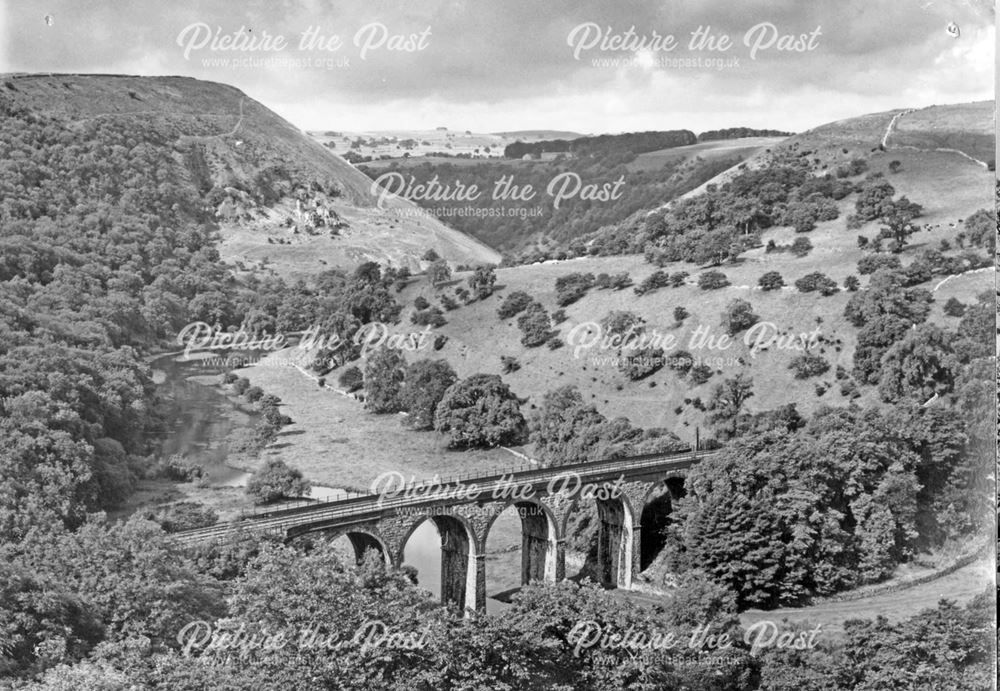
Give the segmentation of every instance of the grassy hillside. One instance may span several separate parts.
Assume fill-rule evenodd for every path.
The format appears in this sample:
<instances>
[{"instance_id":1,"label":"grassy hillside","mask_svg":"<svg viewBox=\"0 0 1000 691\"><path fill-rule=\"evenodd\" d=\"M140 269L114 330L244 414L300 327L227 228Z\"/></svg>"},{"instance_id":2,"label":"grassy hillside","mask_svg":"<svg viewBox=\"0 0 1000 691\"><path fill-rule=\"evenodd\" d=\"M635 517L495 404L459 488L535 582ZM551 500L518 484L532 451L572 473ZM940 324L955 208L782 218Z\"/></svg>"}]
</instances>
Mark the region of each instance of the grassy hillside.
<instances>
[{"instance_id":1,"label":"grassy hillside","mask_svg":"<svg viewBox=\"0 0 1000 691\"><path fill-rule=\"evenodd\" d=\"M259 103L232 86L182 77L154 77L87 75L8 75L2 79L1 91L14 105L64 121L84 135L86 128L125 118L140 121L172 145L174 158L183 165L182 182L195 188L214 211L221 230L220 254L226 259L256 262L268 256L276 265L299 265L303 256L311 256L313 265L303 270L321 270L326 266L352 267L364 259L417 267L419 257L431 246L443 257L458 263L500 260L494 251L428 217L416 220L399 211L378 209L367 177ZM308 217L313 210L322 212L326 219L318 224Z\"/></svg>"}]
</instances>

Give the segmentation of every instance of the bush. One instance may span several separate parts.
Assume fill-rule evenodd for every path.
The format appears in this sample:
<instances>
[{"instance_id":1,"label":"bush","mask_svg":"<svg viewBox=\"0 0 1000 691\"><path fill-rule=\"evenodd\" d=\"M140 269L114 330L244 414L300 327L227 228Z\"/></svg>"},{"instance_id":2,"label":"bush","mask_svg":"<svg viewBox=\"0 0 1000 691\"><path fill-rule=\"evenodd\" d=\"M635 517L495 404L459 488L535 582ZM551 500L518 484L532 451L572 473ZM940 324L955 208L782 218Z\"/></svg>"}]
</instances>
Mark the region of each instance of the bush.
<instances>
[{"instance_id":1,"label":"bush","mask_svg":"<svg viewBox=\"0 0 1000 691\"><path fill-rule=\"evenodd\" d=\"M363 374L359 367L355 366L351 366L344 370L338 377L338 383L340 387L350 393L361 389L364 383Z\"/></svg>"},{"instance_id":2,"label":"bush","mask_svg":"<svg viewBox=\"0 0 1000 691\"><path fill-rule=\"evenodd\" d=\"M429 301L423 296L419 296L414 299L414 307L418 310L423 310L427 309L430 305Z\"/></svg>"},{"instance_id":3,"label":"bush","mask_svg":"<svg viewBox=\"0 0 1000 691\"><path fill-rule=\"evenodd\" d=\"M416 325L423 326L439 327L447 323L440 308L432 306L424 310L419 310L411 314L411 322Z\"/></svg>"},{"instance_id":4,"label":"bush","mask_svg":"<svg viewBox=\"0 0 1000 691\"><path fill-rule=\"evenodd\" d=\"M445 310L450 311L457 309L459 307L459 303L455 299L448 295L443 295L440 297L440 301Z\"/></svg>"},{"instance_id":5,"label":"bush","mask_svg":"<svg viewBox=\"0 0 1000 691\"><path fill-rule=\"evenodd\" d=\"M555 350L560 348L564 346L563 340L557 335L552 335L547 342L547 347L551 350Z\"/></svg>"},{"instance_id":6,"label":"bush","mask_svg":"<svg viewBox=\"0 0 1000 691\"><path fill-rule=\"evenodd\" d=\"M775 271L769 271L761 276L758 281L758 285L765 291L767 291L779 289L785 285L783 278L779 272Z\"/></svg>"},{"instance_id":7,"label":"bush","mask_svg":"<svg viewBox=\"0 0 1000 691\"><path fill-rule=\"evenodd\" d=\"M165 532L171 533L214 525L218 522L218 515L212 508L196 502L182 501L167 506L145 511L143 517L160 525Z\"/></svg>"},{"instance_id":8,"label":"bush","mask_svg":"<svg viewBox=\"0 0 1000 691\"><path fill-rule=\"evenodd\" d=\"M500 319L507 319L514 316L528 307L533 301L532 297L524 291L514 291L508 295L498 309L498 315Z\"/></svg>"},{"instance_id":9,"label":"bush","mask_svg":"<svg viewBox=\"0 0 1000 691\"><path fill-rule=\"evenodd\" d=\"M898 256L887 254L881 254L875 253L866 255L858 262L857 269L859 274L864 275L872 274L879 269L899 270L901 267L901 262Z\"/></svg>"},{"instance_id":10,"label":"bush","mask_svg":"<svg viewBox=\"0 0 1000 691\"><path fill-rule=\"evenodd\" d=\"M637 286L634 289L635 294L640 296L664 287L669 286L670 277L668 273L661 270L657 270L645 279Z\"/></svg>"},{"instance_id":11,"label":"bush","mask_svg":"<svg viewBox=\"0 0 1000 691\"><path fill-rule=\"evenodd\" d=\"M665 363L664 351L660 348L651 347L624 354L619 358L619 368L629 379L634 381L642 379L663 367Z\"/></svg>"},{"instance_id":12,"label":"bush","mask_svg":"<svg viewBox=\"0 0 1000 691\"><path fill-rule=\"evenodd\" d=\"M747 301L740 299L734 299L728 303L721 319L721 325L730 336L734 335L752 326L759 321L759 316L753 312L751 304Z\"/></svg>"},{"instance_id":13,"label":"bush","mask_svg":"<svg viewBox=\"0 0 1000 691\"><path fill-rule=\"evenodd\" d=\"M235 373L230 371L231 372L226 372L223 376L222 380L223 384L227 385L232 384L239 378Z\"/></svg>"},{"instance_id":14,"label":"bush","mask_svg":"<svg viewBox=\"0 0 1000 691\"><path fill-rule=\"evenodd\" d=\"M797 257L805 257L813 248L811 241L806 237L799 236L795 239L789 248L790 252Z\"/></svg>"},{"instance_id":15,"label":"bush","mask_svg":"<svg viewBox=\"0 0 1000 691\"><path fill-rule=\"evenodd\" d=\"M308 494L311 484L303 478L301 471L287 465L284 461L277 459L272 459L267 461L263 467L252 475L247 484L246 492L259 504L269 503L284 497L300 497Z\"/></svg>"},{"instance_id":16,"label":"bush","mask_svg":"<svg viewBox=\"0 0 1000 691\"><path fill-rule=\"evenodd\" d=\"M264 393L262 388L258 386L252 386L245 391L244 395L247 401L251 403L257 402L259 400L263 397Z\"/></svg>"},{"instance_id":17,"label":"bush","mask_svg":"<svg viewBox=\"0 0 1000 691\"><path fill-rule=\"evenodd\" d=\"M670 275L669 279L669 283L672 288L676 288L684 286L689 275L689 272L681 271Z\"/></svg>"},{"instance_id":18,"label":"bush","mask_svg":"<svg viewBox=\"0 0 1000 691\"><path fill-rule=\"evenodd\" d=\"M698 286L703 290L710 290L719 289L731 284L723 272L715 270L710 270L699 275L698 280Z\"/></svg>"},{"instance_id":19,"label":"bush","mask_svg":"<svg viewBox=\"0 0 1000 691\"><path fill-rule=\"evenodd\" d=\"M692 367L689 372L690 380L696 385L700 385L706 383L713 375L713 370L707 365L703 364L699 364Z\"/></svg>"},{"instance_id":20,"label":"bush","mask_svg":"<svg viewBox=\"0 0 1000 691\"><path fill-rule=\"evenodd\" d=\"M806 275L796 281L794 286L802 293L817 292L824 296L828 296L832 295L838 291L837 283L832 279L820 272L815 272Z\"/></svg>"},{"instance_id":21,"label":"bush","mask_svg":"<svg viewBox=\"0 0 1000 691\"><path fill-rule=\"evenodd\" d=\"M249 380L245 377L241 377L233 382L233 391L238 395L243 395L250 386Z\"/></svg>"},{"instance_id":22,"label":"bush","mask_svg":"<svg viewBox=\"0 0 1000 691\"><path fill-rule=\"evenodd\" d=\"M404 376L405 361L398 350L382 347L368 356L364 372L365 400L365 408L377 414L394 413L402 410L399 395Z\"/></svg>"},{"instance_id":23,"label":"bush","mask_svg":"<svg viewBox=\"0 0 1000 691\"><path fill-rule=\"evenodd\" d=\"M502 370L505 375L516 371L520 369L520 364L516 357L510 356L500 356Z\"/></svg>"},{"instance_id":24,"label":"bush","mask_svg":"<svg viewBox=\"0 0 1000 691\"><path fill-rule=\"evenodd\" d=\"M557 278L555 285L557 294L556 299L558 305L564 307L578 300L585 295L588 290L595 285L595 279L592 273L573 273Z\"/></svg>"},{"instance_id":25,"label":"bush","mask_svg":"<svg viewBox=\"0 0 1000 691\"><path fill-rule=\"evenodd\" d=\"M830 369L829 363L821 356L809 353L796 356L792 359L789 365L789 369L793 371L796 379L806 379L810 377L821 375Z\"/></svg>"},{"instance_id":26,"label":"bush","mask_svg":"<svg viewBox=\"0 0 1000 691\"><path fill-rule=\"evenodd\" d=\"M943 309L945 314L952 317L962 317L966 311L966 306L955 297L951 297L945 304Z\"/></svg>"},{"instance_id":27,"label":"bush","mask_svg":"<svg viewBox=\"0 0 1000 691\"><path fill-rule=\"evenodd\" d=\"M517 324L522 333L521 344L527 347L533 347L541 345L550 337L551 323L547 311L538 303L533 303L518 317Z\"/></svg>"},{"instance_id":28,"label":"bush","mask_svg":"<svg viewBox=\"0 0 1000 691\"><path fill-rule=\"evenodd\" d=\"M447 335L443 334L437 334L434 339L433 346L434 351L440 351L447 343L449 339Z\"/></svg>"},{"instance_id":29,"label":"bush","mask_svg":"<svg viewBox=\"0 0 1000 691\"><path fill-rule=\"evenodd\" d=\"M565 321L567 317L564 310L560 309L552 312L551 319L553 324L559 324Z\"/></svg>"},{"instance_id":30,"label":"bush","mask_svg":"<svg viewBox=\"0 0 1000 691\"><path fill-rule=\"evenodd\" d=\"M670 369L682 375L690 371L694 363L693 357L687 350L678 350L670 355L667 359L666 365Z\"/></svg>"},{"instance_id":31,"label":"bush","mask_svg":"<svg viewBox=\"0 0 1000 691\"><path fill-rule=\"evenodd\" d=\"M860 285L859 279L854 275L850 275L845 278L843 285L845 289L851 292L855 292L859 289Z\"/></svg>"},{"instance_id":32,"label":"bush","mask_svg":"<svg viewBox=\"0 0 1000 691\"><path fill-rule=\"evenodd\" d=\"M690 314L686 308L682 306L676 306L673 311L673 315L675 322L680 323L684 321Z\"/></svg>"}]
</instances>

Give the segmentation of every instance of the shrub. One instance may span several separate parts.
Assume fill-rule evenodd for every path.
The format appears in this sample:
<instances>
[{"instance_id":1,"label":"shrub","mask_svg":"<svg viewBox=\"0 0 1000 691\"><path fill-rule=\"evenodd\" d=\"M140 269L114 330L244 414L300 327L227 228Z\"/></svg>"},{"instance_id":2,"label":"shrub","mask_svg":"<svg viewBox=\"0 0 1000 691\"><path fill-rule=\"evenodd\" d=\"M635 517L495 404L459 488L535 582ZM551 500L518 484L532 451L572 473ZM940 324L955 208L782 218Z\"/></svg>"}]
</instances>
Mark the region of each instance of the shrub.
<instances>
[{"instance_id":1,"label":"shrub","mask_svg":"<svg viewBox=\"0 0 1000 691\"><path fill-rule=\"evenodd\" d=\"M789 369L793 371L796 379L806 379L810 377L821 375L830 369L829 363L822 357L818 355L809 353L804 353L793 358L789 365Z\"/></svg>"},{"instance_id":2,"label":"shrub","mask_svg":"<svg viewBox=\"0 0 1000 691\"><path fill-rule=\"evenodd\" d=\"M670 355L667 359L666 364L668 368L682 374L682 375L690 371L694 363L693 357L687 350L678 350Z\"/></svg>"},{"instance_id":3,"label":"shrub","mask_svg":"<svg viewBox=\"0 0 1000 691\"><path fill-rule=\"evenodd\" d=\"M642 379L663 367L665 363L664 351L660 348L651 347L624 354L619 359L619 368L629 379L634 381Z\"/></svg>"},{"instance_id":4,"label":"shrub","mask_svg":"<svg viewBox=\"0 0 1000 691\"><path fill-rule=\"evenodd\" d=\"M411 314L411 322L416 325L423 326L439 327L447 323L440 308L432 306L424 310L418 310Z\"/></svg>"},{"instance_id":5,"label":"shrub","mask_svg":"<svg viewBox=\"0 0 1000 691\"><path fill-rule=\"evenodd\" d=\"M696 385L700 385L706 383L713 375L713 370L707 365L703 364L699 364L692 367L689 372L689 376L692 382Z\"/></svg>"},{"instance_id":6,"label":"shrub","mask_svg":"<svg viewBox=\"0 0 1000 691\"><path fill-rule=\"evenodd\" d=\"M170 533L210 526L218 522L218 515L212 508L196 502L182 501L167 506L145 511L142 517L159 524L164 531Z\"/></svg>"},{"instance_id":7,"label":"shrub","mask_svg":"<svg viewBox=\"0 0 1000 691\"><path fill-rule=\"evenodd\" d=\"M436 334L433 343L433 348L435 351L439 351L446 345L449 340L447 335L443 334Z\"/></svg>"},{"instance_id":8,"label":"shrub","mask_svg":"<svg viewBox=\"0 0 1000 691\"><path fill-rule=\"evenodd\" d=\"M363 374L359 367L355 366L351 366L341 372L338 378L338 385L349 393L359 390L363 386L364 382Z\"/></svg>"},{"instance_id":9,"label":"shrub","mask_svg":"<svg viewBox=\"0 0 1000 691\"><path fill-rule=\"evenodd\" d=\"M432 248L426 251L422 256L421 259L425 261L432 262L436 261L440 258L437 252Z\"/></svg>"},{"instance_id":10,"label":"shrub","mask_svg":"<svg viewBox=\"0 0 1000 691\"><path fill-rule=\"evenodd\" d=\"M525 292L521 291L514 291L508 295L498 309L498 316L502 319L507 319L512 317L527 308L529 304L532 304L533 300L531 296Z\"/></svg>"},{"instance_id":11,"label":"shrub","mask_svg":"<svg viewBox=\"0 0 1000 691\"><path fill-rule=\"evenodd\" d=\"M721 319L721 325L729 335L733 335L752 326L759 320L759 316L753 312L751 304L747 301L740 299L734 299L728 303Z\"/></svg>"},{"instance_id":12,"label":"shrub","mask_svg":"<svg viewBox=\"0 0 1000 691\"><path fill-rule=\"evenodd\" d=\"M551 350L555 350L560 348L564 346L563 340L557 335L552 335L547 342L547 347Z\"/></svg>"},{"instance_id":13,"label":"shrub","mask_svg":"<svg viewBox=\"0 0 1000 691\"><path fill-rule=\"evenodd\" d=\"M800 236L795 239L789 248L789 251L797 257L805 257L813 248L811 241L806 237Z\"/></svg>"},{"instance_id":14,"label":"shrub","mask_svg":"<svg viewBox=\"0 0 1000 691\"><path fill-rule=\"evenodd\" d=\"M962 317L966 311L966 306L955 297L951 297L945 304L943 309L945 314L952 317Z\"/></svg>"},{"instance_id":15,"label":"shrub","mask_svg":"<svg viewBox=\"0 0 1000 691\"><path fill-rule=\"evenodd\" d=\"M272 502L283 497L298 497L306 495L309 491L311 484L303 478L301 471L287 465L284 461L277 459L271 459L266 462L263 467L252 475L247 484L246 492L254 499L255 503L262 504Z\"/></svg>"},{"instance_id":16,"label":"shrub","mask_svg":"<svg viewBox=\"0 0 1000 691\"><path fill-rule=\"evenodd\" d=\"M379 414L398 412L401 408L399 397L400 388L404 378L404 369L406 364L400 353L395 349L383 347L369 354L364 373L365 399L365 407L372 412Z\"/></svg>"},{"instance_id":17,"label":"shrub","mask_svg":"<svg viewBox=\"0 0 1000 691\"><path fill-rule=\"evenodd\" d=\"M900 270L901 264L899 257L894 255L873 253L865 255L858 263L857 268L859 274L864 275L872 274L880 269Z\"/></svg>"},{"instance_id":18,"label":"shrub","mask_svg":"<svg viewBox=\"0 0 1000 691\"><path fill-rule=\"evenodd\" d=\"M459 303L455 299L448 295L442 295L440 298L441 305L443 306L445 310L450 311L457 309L459 307Z\"/></svg>"},{"instance_id":19,"label":"shrub","mask_svg":"<svg viewBox=\"0 0 1000 691\"><path fill-rule=\"evenodd\" d=\"M647 277L637 286L634 289L635 294L640 296L664 287L669 286L670 277L668 273L661 270L657 270Z\"/></svg>"},{"instance_id":20,"label":"shrub","mask_svg":"<svg viewBox=\"0 0 1000 691\"><path fill-rule=\"evenodd\" d=\"M243 395L250 386L249 380L245 377L241 377L234 382L233 383L233 391L238 395Z\"/></svg>"},{"instance_id":21,"label":"shrub","mask_svg":"<svg viewBox=\"0 0 1000 691\"><path fill-rule=\"evenodd\" d=\"M824 296L832 295L838 291L838 287L835 281L824 274L820 272L813 272L802 277L795 282L795 287L802 293L817 292Z\"/></svg>"},{"instance_id":22,"label":"shrub","mask_svg":"<svg viewBox=\"0 0 1000 691\"><path fill-rule=\"evenodd\" d=\"M527 347L533 347L541 345L549 338L551 323L547 311L538 303L533 303L518 317L517 324L522 333L521 344Z\"/></svg>"},{"instance_id":23,"label":"shrub","mask_svg":"<svg viewBox=\"0 0 1000 691\"><path fill-rule=\"evenodd\" d=\"M223 384L229 385L234 383L238 378L238 377L235 373L230 371L225 373L222 378Z\"/></svg>"},{"instance_id":24,"label":"shrub","mask_svg":"<svg viewBox=\"0 0 1000 691\"><path fill-rule=\"evenodd\" d=\"M710 270L699 275L698 280L698 286L703 290L710 290L719 289L731 284L723 272L715 270Z\"/></svg>"},{"instance_id":25,"label":"shrub","mask_svg":"<svg viewBox=\"0 0 1000 691\"><path fill-rule=\"evenodd\" d=\"M244 395L247 401L251 403L257 402L259 400L263 397L264 393L262 388L258 386L252 386L245 391Z\"/></svg>"},{"instance_id":26,"label":"shrub","mask_svg":"<svg viewBox=\"0 0 1000 691\"><path fill-rule=\"evenodd\" d=\"M758 281L759 286L765 291L767 291L779 289L785 285L783 278L779 272L775 271L769 271L761 276Z\"/></svg>"},{"instance_id":27,"label":"shrub","mask_svg":"<svg viewBox=\"0 0 1000 691\"><path fill-rule=\"evenodd\" d=\"M592 273L573 273L557 278L555 285L557 294L556 299L558 305L564 307L578 300L585 295L588 290L594 286L595 279Z\"/></svg>"},{"instance_id":28,"label":"shrub","mask_svg":"<svg viewBox=\"0 0 1000 691\"><path fill-rule=\"evenodd\" d=\"M860 285L859 279L854 275L850 275L845 278L843 285L845 289L851 292L855 292L859 289Z\"/></svg>"},{"instance_id":29,"label":"shrub","mask_svg":"<svg viewBox=\"0 0 1000 691\"><path fill-rule=\"evenodd\" d=\"M686 308L682 306L676 306L673 311L673 315L675 322L680 323L684 321L690 314Z\"/></svg>"},{"instance_id":30,"label":"shrub","mask_svg":"<svg viewBox=\"0 0 1000 691\"><path fill-rule=\"evenodd\" d=\"M520 369L520 364L516 357L510 356L500 356L501 363L501 367L504 374L508 374L516 371Z\"/></svg>"},{"instance_id":31,"label":"shrub","mask_svg":"<svg viewBox=\"0 0 1000 691\"><path fill-rule=\"evenodd\" d=\"M560 309L552 312L551 319L553 324L559 324L565 321L567 317L564 310Z\"/></svg>"},{"instance_id":32,"label":"shrub","mask_svg":"<svg viewBox=\"0 0 1000 691\"><path fill-rule=\"evenodd\" d=\"M427 309L430 305L429 301L423 296L419 296L414 299L414 307L418 310L423 310Z\"/></svg>"},{"instance_id":33,"label":"shrub","mask_svg":"<svg viewBox=\"0 0 1000 691\"><path fill-rule=\"evenodd\" d=\"M669 279L669 283L671 287L676 288L681 287L686 284L686 280L689 276L688 272L682 271L670 275Z\"/></svg>"}]
</instances>

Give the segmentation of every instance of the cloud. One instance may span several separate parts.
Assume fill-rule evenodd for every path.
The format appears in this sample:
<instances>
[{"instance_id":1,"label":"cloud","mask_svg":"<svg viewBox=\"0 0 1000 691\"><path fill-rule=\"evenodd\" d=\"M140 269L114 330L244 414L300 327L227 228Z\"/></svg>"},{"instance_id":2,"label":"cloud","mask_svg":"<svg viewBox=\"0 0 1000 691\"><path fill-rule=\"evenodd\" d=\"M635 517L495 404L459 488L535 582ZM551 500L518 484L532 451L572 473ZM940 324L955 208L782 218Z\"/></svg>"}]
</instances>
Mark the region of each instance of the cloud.
<instances>
[{"instance_id":1,"label":"cloud","mask_svg":"<svg viewBox=\"0 0 1000 691\"><path fill-rule=\"evenodd\" d=\"M3 45L0 68L7 71L80 71L186 75L233 84L306 128L364 129L445 125L495 130L531 126L604 131L745 124L800 129L839 117L893 107L992 97L994 33L990 5L983 0L846 0L836 3L805 3L794 0L695 1L507 0L501 3L476 0L304 0L174 3L147 0L110 5L80 0L57 0L45 6L7 3L0 17ZM634 59L633 51L589 49L576 58L567 40L572 29L591 22L608 36L673 34L679 46L670 53L645 50L636 65L594 65L594 59ZM203 24L215 41L284 36L288 47L279 52L213 50L211 40L185 54L177 36L192 24ZM717 39L727 34L733 44L727 51L689 50L690 35L700 27ZM752 60L744 37L755 24L763 44ZM703 59L702 67L657 63L655 59ZM962 28L961 38L949 38L944 27L953 20ZM337 51L319 51L318 41L329 41L339 38ZM299 50L306 31L316 40L311 50ZM812 34L811 50L779 50L800 46ZM705 61L722 58L722 70ZM54 16L52 27L43 22L45 13Z\"/></svg>"}]
</instances>

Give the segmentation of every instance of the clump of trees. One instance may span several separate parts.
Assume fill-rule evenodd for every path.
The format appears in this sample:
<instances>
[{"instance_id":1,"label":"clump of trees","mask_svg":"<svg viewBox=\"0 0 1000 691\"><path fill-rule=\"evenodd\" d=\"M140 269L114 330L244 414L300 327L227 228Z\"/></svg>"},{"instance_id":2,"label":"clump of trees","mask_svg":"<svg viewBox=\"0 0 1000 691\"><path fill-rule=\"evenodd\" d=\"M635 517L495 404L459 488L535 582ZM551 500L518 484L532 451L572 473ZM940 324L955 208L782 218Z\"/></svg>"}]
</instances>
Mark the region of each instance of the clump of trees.
<instances>
[{"instance_id":1,"label":"clump of trees","mask_svg":"<svg viewBox=\"0 0 1000 691\"><path fill-rule=\"evenodd\" d=\"M498 316L502 319L507 319L516 315L525 309L534 302L533 298L527 293L523 291L515 291L508 294L498 309Z\"/></svg>"},{"instance_id":2,"label":"clump of trees","mask_svg":"<svg viewBox=\"0 0 1000 691\"><path fill-rule=\"evenodd\" d=\"M247 483L246 492L259 504L270 503L282 498L293 497L299 497L307 495L311 487L311 483L303 477L301 471L288 465L280 459L270 459L258 470L253 473Z\"/></svg>"},{"instance_id":3,"label":"clump of trees","mask_svg":"<svg viewBox=\"0 0 1000 691\"><path fill-rule=\"evenodd\" d=\"M436 407L434 429L446 436L449 448L492 447L502 445L515 445L521 443L526 433L526 422L520 411L520 401L498 375L475 374L449 386Z\"/></svg>"}]
</instances>

